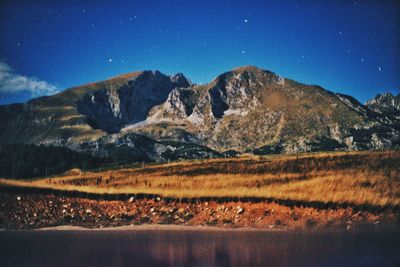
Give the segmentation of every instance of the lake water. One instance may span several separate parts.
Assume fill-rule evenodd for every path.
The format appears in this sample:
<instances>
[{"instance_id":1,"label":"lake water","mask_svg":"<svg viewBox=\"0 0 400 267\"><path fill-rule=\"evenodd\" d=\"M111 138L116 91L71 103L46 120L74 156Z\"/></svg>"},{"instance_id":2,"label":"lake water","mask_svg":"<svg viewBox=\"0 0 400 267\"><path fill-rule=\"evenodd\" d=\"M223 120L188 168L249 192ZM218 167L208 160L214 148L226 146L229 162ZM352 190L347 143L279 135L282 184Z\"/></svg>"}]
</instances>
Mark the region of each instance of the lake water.
<instances>
[{"instance_id":1,"label":"lake water","mask_svg":"<svg viewBox=\"0 0 400 267\"><path fill-rule=\"evenodd\" d=\"M308 266L400 266L400 231L336 232L277 232L255 231L202 231L188 230L180 231L158 230L124 231L17 231L13 232L5 231L0 231L0 266L7 266L159 266Z\"/></svg>"}]
</instances>

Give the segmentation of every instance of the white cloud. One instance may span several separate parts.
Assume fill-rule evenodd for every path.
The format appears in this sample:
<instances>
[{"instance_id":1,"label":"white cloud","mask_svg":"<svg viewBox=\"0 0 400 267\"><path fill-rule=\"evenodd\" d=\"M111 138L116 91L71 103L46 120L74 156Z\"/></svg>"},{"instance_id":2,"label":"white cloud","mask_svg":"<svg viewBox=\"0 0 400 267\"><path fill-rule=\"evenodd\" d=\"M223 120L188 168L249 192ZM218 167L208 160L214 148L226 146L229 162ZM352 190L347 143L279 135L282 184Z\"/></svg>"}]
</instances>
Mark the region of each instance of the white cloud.
<instances>
[{"instance_id":1,"label":"white cloud","mask_svg":"<svg viewBox=\"0 0 400 267\"><path fill-rule=\"evenodd\" d=\"M59 88L45 81L42 81L34 77L29 77L18 74L14 72L14 71L7 63L0 61L0 93L6 93L10 94L17 93L30 93L32 97L35 97L45 95L50 95L55 93L59 91Z\"/></svg>"}]
</instances>

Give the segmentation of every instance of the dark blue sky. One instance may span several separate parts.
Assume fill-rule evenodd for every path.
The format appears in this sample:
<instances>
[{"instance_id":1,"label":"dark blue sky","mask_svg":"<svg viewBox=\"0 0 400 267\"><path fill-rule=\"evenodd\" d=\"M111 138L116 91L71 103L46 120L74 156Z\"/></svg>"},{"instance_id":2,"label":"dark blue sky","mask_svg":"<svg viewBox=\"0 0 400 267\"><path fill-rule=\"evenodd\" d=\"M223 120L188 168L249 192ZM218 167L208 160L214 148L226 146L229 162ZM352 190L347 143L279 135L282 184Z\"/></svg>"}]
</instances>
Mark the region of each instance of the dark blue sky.
<instances>
[{"instance_id":1,"label":"dark blue sky","mask_svg":"<svg viewBox=\"0 0 400 267\"><path fill-rule=\"evenodd\" d=\"M167 74L182 72L196 83L207 83L219 74L241 65L255 65L301 82L321 85L327 89L352 95L362 102L378 93L388 91L398 94L400 86L400 1L147 1L105 2L88 0L86 4L72 1L9 1L2 0L0 6L0 104L25 100L33 96L52 93L72 86L105 79L123 73L144 69L158 70Z\"/></svg>"}]
</instances>

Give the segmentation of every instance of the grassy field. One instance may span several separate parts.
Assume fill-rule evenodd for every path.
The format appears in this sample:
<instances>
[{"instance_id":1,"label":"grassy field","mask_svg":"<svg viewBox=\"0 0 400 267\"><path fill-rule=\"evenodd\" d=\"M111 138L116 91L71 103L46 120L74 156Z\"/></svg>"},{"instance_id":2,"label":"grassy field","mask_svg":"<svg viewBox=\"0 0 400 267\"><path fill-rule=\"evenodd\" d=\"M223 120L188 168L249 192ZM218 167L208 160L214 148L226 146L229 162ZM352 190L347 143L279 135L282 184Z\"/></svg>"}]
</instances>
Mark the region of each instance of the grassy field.
<instances>
[{"instance_id":1,"label":"grassy field","mask_svg":"<svg viewBox=\"0 0 400 267\"><path fill-rule=\"evenodd\" d=\"M47 188L66 191L76 191L105 194L125 193L130 194L145 193L179 198L186 197L256 197L309 202L313 201L362 205L400 207L400 151L381 151L379 152L339 152L292 155L280 155L259 157L251 156L229 159L215 159L196 161L176 162L168 164L153 165L98 172L82 172L78 169L74 169L60 176L29 180L20 180L0 179L0 185L41 188Z\"/></svg>"}]
</instances>

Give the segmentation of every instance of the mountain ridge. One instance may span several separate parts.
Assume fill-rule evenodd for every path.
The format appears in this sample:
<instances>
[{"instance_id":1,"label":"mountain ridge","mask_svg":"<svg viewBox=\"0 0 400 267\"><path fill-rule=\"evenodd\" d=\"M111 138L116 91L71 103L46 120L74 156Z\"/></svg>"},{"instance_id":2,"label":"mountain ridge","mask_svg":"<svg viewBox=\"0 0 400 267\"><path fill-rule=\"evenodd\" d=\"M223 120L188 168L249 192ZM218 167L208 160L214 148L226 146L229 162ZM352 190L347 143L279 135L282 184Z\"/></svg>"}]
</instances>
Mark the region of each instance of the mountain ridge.
<instances>
[{"instance_id":1,"label":"mountain ridge","mask_svg":"<svg viewBox=\"0 0 400 267\"><path fill-rule=\"evenodd\" d=\"M0 134L0 144L40 144L66 146L74 150L99 155L109 152L100 152L106 146L110 152L110 138L116 142L123 140L124 148L142 147L137 141L128 142L125 140L143 140L132 137L141 135L157 142L175 142L180 145L190 143L200 147L209 147L217 154L231 149L239 152L274 153L292 153L323 150L347 150L399 148L399 105L394 105L389 111L378 107L388 105L377 96L377 100L372 100L363 105L351 96L335 93L315 85L306 85L254 66L242 66L219 75L208 84L200 85L194 84L181 73L169 76L165 75L158 71L142 71L123 74L104 81L73 87L55 95L30 100L23 104L4 105L0 107L0 126L3 130ZM150 150L151 158L156 160L160 155L153 146Z\"/></svg>"}]
</instances>

